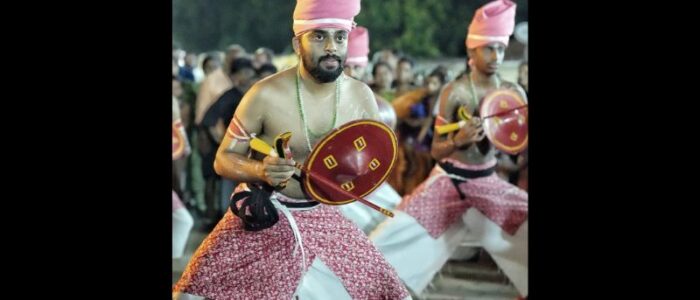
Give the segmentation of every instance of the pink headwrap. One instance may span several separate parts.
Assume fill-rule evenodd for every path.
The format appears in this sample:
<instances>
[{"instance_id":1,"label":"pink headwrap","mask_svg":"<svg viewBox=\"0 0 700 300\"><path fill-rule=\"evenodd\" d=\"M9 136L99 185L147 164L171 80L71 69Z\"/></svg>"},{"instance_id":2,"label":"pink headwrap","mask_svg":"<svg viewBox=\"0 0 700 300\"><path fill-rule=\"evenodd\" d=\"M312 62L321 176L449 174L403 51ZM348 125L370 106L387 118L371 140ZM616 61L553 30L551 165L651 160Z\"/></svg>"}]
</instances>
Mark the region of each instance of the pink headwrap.
<instances>
[{"instance_id":1,"label":"pink headwrap","mask_svg":"<svg viewBox=\"0 0 700 300\"><path fill-rule=\"evenodd\" d=\"M350 32L355 25L353 19L360 11L360 0L298 0L293 15L293 29L295 37L307 31L318 28L331 28L344 29Z\"/></svg>"},{"instance_id":2,"label":"pink headwrap","mask_svg":"<svg viewBox=\"0 0 700 300\"><path fill-rule=\"evenodd\" d=\"M349 33L348 40L348 48L347 52L346 65L356 65L362 67L366 66L368 64L369 44L369 34L367 28L360 26L358 26Z\"/></svg>"},{"instance_id":3,"label":"pink headwrap","mask_svg":"<svg viewBox=\"0 0 700 300\"><path fill-rule=\"evenodd\" d=\"M499 42L507 46L509 41L509 36L513 33L515 20L516 4L508 0L499 0L490 2L478 9L475 13L469 28L466 43L467 49L472 49L494 42Z\"/></svg>"}]
</instances>

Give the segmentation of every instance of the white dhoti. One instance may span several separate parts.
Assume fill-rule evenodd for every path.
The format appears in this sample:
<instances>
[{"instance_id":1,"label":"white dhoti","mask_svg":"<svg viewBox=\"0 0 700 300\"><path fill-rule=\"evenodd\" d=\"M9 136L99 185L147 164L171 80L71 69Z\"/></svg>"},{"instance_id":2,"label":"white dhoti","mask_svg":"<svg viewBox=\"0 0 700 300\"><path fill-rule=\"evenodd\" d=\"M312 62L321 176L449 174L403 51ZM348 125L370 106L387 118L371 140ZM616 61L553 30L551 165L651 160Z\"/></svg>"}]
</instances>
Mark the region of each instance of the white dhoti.
<instances>
[{"instance_id":1,"label":"white dhoti","mask_svg":"<svg viewBox=\"0 0 700 300\"><path fill-rule=\"evenodd\" d=\"M358 226L364 232L368 234L380 223L387 219L385 215L361 203L354 202L346 205L341 205L338 207L342 214ZM401 202L401 197L388 183L384 182L383 184L365 198L371 202L376 204L381 207L391 211Z\"/></svg>"}]
</instances>

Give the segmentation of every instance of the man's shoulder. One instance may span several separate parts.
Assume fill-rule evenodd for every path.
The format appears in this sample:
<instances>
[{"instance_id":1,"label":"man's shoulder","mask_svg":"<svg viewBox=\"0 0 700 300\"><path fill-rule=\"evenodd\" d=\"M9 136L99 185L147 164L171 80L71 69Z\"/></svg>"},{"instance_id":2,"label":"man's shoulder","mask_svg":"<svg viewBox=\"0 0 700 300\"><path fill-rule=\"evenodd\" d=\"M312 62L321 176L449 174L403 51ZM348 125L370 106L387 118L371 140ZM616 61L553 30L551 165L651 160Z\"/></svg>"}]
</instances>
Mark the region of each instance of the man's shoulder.
<instances>
[{"instance_id":1,"label":"man's shoulder","mask_svg":"<svg viewBox=\"0 0 700 300\"><path fill-rule=\"evenodd\" d=\"M263 98L272 97L279 93L283 92L289 89L294 82L294 71L291 69L287 69L274 74L267 77L259 81L252 86L248 92L250 94L256 98L262 97Z\"/></svg>"},{"instance_id":2,"label":"man's shoulder","mask_svg":"<svg viewBox=\"0 0 700 300\"><path fill-rule=\"evenodd\" d=\"M361 95L374 95L374 93L369 86L365 83L349 76L343 75L346 78L343 80L347 83L349 88L353 91Z\"/></svg>"},{"instance_id":3,"label":"man's shoulder","mask_svg":"<svg viewBox=\"0 0 700 300\"><path fill-rule=\"evenodd\" d=\"M447 99L465 99L472 96L467 90L468 84L467 80L463 78L459 78L451 81L446 84L443 88L443 92L447 94Z\"/></svg>"},{"instance_id":4,"label":"man's shoulder","mask_svg":"<svg viewBox=\"0 0 700 300\"><path fill-rule=\"evenodd\" d=\"M255 83L245 94L241 100L240 104L248 110L256 111L260 113L272 107L276 107L280 105L283 98L295 95L294 94L294 78L295 74L293 70L287 69L267 77Z\"/></svg>"},{"instance_id":5,"label":"man's shoulder","mask_svg":"<svg viewBox=\"0 0 700 300\"><path fill-rule=\"evenodd\" d=\"M523 88L523 87L518 84L514 82L503 80L501 83L501 88L503 88L513 90L520 94L520 95L526 99L527 95L527 94Z\"/></svg>"},{"instance_id":6,"label":"man's shoulder","mask_svg":"<svg viewBox=\"0 0 700 300\"><path fill-rule=\"evenodd\" d=\"M507 80L501 80L501 87L504 88L512 89L517 87L518 85L517 83Z\"/></svg>"}]
</instances>

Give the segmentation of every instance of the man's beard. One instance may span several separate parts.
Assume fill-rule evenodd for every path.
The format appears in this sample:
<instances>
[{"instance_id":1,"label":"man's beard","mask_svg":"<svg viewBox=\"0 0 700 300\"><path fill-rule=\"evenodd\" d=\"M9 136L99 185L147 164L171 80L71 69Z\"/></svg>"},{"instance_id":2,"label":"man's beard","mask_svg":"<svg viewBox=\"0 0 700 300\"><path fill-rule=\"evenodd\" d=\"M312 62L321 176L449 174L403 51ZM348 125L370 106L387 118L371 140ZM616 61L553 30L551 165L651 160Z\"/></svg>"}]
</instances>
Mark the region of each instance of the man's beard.
<instances>
[{"instance_id":1,"label":"man's beard","mask_svg":"<svg viewBox=\"0 0 700 300\"><path fill-rule=\"evenodd\" d=\"M310 55L302 55L302 60L305 68L318 82L322 83L326 83L334 81L342 74L343 70L343 62L341 58L336 55L332 55L328 54L319 58L317 62L314 66ZM321 61L329 58L332 58L338 61L338 67L332 71L328 71L321 67Z\"/></svg>"}]
</instances>

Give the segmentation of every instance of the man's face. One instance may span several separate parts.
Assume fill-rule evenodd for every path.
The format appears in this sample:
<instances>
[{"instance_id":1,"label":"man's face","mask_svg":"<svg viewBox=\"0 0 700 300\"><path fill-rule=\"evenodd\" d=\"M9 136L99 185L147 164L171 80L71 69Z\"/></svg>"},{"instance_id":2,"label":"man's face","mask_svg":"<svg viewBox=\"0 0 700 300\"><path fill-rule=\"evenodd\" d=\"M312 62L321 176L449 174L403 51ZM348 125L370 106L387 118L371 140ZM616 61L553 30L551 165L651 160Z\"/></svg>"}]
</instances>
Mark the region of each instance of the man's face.
<instances>
[{"instance_id":1,"label":"man's face","mask_svg":"<svg viewBox=\"0 0 700 300\"><path fill-rule=\"evenodd\" d=\"M204 66L204 73L208 75L209 74L214 71L220 67L220 62L212 59L213 60L208 60L206 64Z\"/></svg>"},{"instance_id":2,"label":"man's face","mask_svg":"<svg viewBox=\"0 0 700 300\"><path fill-rule=\"evenodd\" d=\"M248 68L244 68L231 75L232 81L236 83L236 85L241 91L245 93L256 81L256 73L254 69Z\"/></svg>"},{"instance_id":3,"label":"man's face","mask_svg":"<svg viewBox=\"0 0 700 300\"><path fill-rule=\"evenodd\" d=\"M268 60L268 56L263 52L261 53L256 53L254 57L254 61L258 66L263 65L269 63L271 63L272 62Z\"/></svg>"},{"instance_id":4,"label":"man's face","mask_svg":"<svg viewBox=\"0 0 700 300\"><path fill-rule=\"evenodd\" d=\"M398 65L397 72L397 78L399 82L404 83L409 83L413 81L413 74L411 65L409 62L403 61Z\"/></svg>"},{"instance_id":5,"label":"man's face","mask_svg":"<svg viewBox=\"0 0 700 300\"><path fill-rule=\"evenodd\" d=\"M384 65L379 65L381 66L378 66L375 73L374 80L375 84L385 89L389 89L393 80L393 75L391 71L388 67Z\"/></svg>"},{"instance_id":6,"label":"man's face","mask_svg":"<svg viewBox=\"0 0 700 300\"><path fill-rule=\"evenodd\" d=\"M527 90L528 82L528 66L529 65L525 64L521 66L519 70L518 80L519 84L526 88Z\"/></svg>"},{"instance_id":7,"label":"man's face","mask_svg":"<svg viewBox=\"0 0 700 300\"><path fill-rule=\"evenodd\" d=\"M346 58L348 33L346 30L329 28L327 29L317 29L309 31L299 36L299 40L300 52L305 69L320 83L325 83L334 81L343 71L343 65Z\"/></svg>"},{"instance_id":8,"label":"man's face","mask_svg":"<svg viewBox=\"0 0 700 300\"><path fill-rule=\"evenodd\" d=\"M437 95L439 92L442 84L440 80L437 76L429 76L426 81L426 85L428 89L430 95Z\"/></svg>"},{"instance_id":9,"label":"man's face","mask_svg":"<svg viewBox=\"0 0 700 300\"><path fill-rule=\"evenodd\" d=\"M196 66L197 56L196 54L188 54L185 58L185 64L190 67L192 67L192 68Z\"/></svg>"},{"instance_id":10,"label":"man's face","mask_svg":"<svg viewBox=\"0 0 700 300\"><path fill-rule=\"evenodd\" d=\"M353 78L361 81L366 71L366 66L352 65L345 65L344 70L345 74Z\"/></svg>"},{"instance_id":11,"label":"man's face","mask_svg":"<svg viewBox=\"0 0 700 300\"><path fill-rule=\"evenodd\" d=\"M505 45L495 42L470 50L470 57L474 59L475 67L480 71L489 75L495 74L498 70L503 61L505 50Z\"/></svg>"},{"instance_id":12,"label":"man's face","mask_svg":"<svg viewBox=\"0 0 700 300\"><path fill-rule=\"evenodd\" d=\"M246 56L246 51L242 48L234 48L227 51L225 57L225 62L226 66L230 66L231 63L235 60L243 57Z\"/></svg>"}]
</instances>

